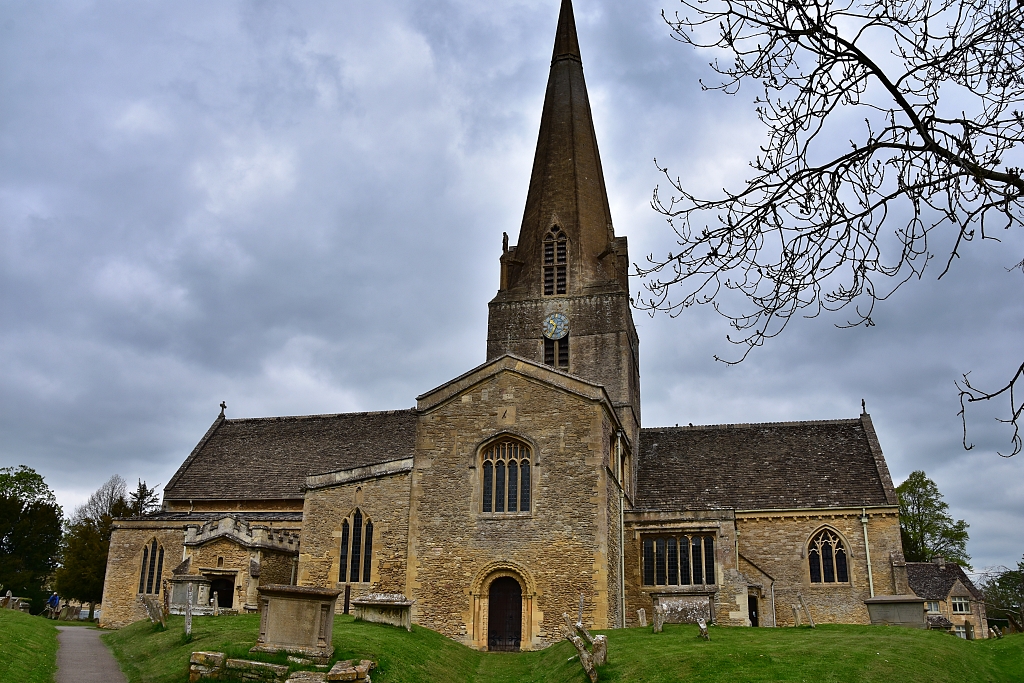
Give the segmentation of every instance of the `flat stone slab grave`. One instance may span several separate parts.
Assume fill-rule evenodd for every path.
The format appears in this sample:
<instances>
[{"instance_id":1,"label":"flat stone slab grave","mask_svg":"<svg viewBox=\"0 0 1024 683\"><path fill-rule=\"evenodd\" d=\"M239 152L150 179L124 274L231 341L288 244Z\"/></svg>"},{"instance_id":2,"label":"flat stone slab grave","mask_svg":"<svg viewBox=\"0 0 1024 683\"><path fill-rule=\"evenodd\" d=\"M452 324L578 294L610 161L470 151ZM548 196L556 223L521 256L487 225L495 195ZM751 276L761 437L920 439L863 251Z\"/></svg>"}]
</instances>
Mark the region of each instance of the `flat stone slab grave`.
<instances>
[{"instance_id":1,"label":"flat stone slab grave","mask_svg":"<svg viewBox=\"0 0 1024 683\"><path fill-rule=\"evenodd\" d=\"M101 631L92 628L77 626L58 626L58 642L56 683L126 683L126 679L121 672L115 659L107 647L100 639Z\"/></svg>"},{"instance_id":2,"label":"flat stone slab grave","mask_svg":"<svg viewBox=\"0 0 1024 683\"><path fill-rule=\"evenodd\" d=\"M270 653L285 652L309 657L320 663L326 663L335 650L332 644L333 620L339 590L282 585L268 585L259 587L261 615L259 636L256 645L249 651Z\"/></svg>"}]
</instances>

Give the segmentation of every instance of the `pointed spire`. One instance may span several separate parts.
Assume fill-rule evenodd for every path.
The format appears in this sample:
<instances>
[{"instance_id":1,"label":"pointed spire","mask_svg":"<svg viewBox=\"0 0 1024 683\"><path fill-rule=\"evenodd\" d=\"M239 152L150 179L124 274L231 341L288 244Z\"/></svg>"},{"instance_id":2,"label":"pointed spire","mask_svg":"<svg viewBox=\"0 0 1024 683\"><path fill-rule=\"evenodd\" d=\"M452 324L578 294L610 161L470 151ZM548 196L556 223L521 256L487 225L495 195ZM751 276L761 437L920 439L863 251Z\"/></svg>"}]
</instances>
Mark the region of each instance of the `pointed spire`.
<instances>
[{"instance_id":1,"label":"pointed spire","mask_svg":"<svg viewBox=\"0 0 1024 683\"><path fill-rule=\"evenodd\" d=\"M503 285L520 293L540 295L544 236L556 225L567 235L569 258L569 294L579 294L598 286L619 288L617 258L609 256L615 251L610 212L583 70L571 0L562 0L532 173L518 244L507 260L509 276Z\"/></svg>"},{"instance_id":2,"label":"pointed spire","mask_svg":"<svg viewBox=\"0 0 1024 683\"><path fill-rule=\"evenodd\" d=\"M552 58L553 62L561 57L573 57L577 59L581 59L571 0L563 0L561 6Z\"/></svg>"}]
</instances>

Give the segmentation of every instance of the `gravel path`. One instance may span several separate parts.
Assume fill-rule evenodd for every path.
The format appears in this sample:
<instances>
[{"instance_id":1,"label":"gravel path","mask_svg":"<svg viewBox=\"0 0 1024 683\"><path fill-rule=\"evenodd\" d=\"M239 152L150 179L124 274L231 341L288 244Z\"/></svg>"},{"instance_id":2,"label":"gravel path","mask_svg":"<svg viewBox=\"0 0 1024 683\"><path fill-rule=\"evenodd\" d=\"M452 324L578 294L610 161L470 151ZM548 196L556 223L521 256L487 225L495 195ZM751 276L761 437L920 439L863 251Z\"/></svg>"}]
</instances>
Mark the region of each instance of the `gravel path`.
<instances>
[{"instance_id":1,"label":"gravel path","mask_svg":"<svg viewBox=\"0 0 1024 683\"><path fill-rule=\"evenodd\" d=\"M56 683L127 683L109 649L100 639L101 631L92 628L76 626L57 626L59 647L57 655L57 664Z\"/></svg>"}]
</instances>

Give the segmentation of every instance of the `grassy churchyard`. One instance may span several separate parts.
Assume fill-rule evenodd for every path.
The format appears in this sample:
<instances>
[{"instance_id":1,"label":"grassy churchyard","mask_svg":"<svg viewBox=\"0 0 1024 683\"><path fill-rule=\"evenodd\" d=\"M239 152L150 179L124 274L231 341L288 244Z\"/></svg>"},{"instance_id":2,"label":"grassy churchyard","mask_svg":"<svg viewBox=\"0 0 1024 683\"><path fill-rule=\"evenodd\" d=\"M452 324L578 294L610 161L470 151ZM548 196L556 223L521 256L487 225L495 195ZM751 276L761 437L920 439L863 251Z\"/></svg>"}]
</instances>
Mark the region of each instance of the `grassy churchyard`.
<instances>
[{"instance_id":1,"label":"grassy churchyard","mask_svg":"<svg viewBox=\"0 0 1024 683\"><path fill-rule=\"evenodd\" d=\"M57 637L56 622L10 609L0 609L0 681L15 683L52 683L56 667Z\"/></svg>"},{"instance_id":2,"label":"grassy churchyard","mask_svg":"<svg viewBox=\"0 0 1024 683\"><path fill-rule=\"evenodd\" d=\"M711 628L711 643L698 639L696 626L666 626L663 634L653 634L650 628L605 631L609 639L609 665L600 669L600 680L619 683L783 681L869 681L910 683L1024 681L1024 635L1008 636L1001 640L966 641L941 633L891 627L849 626L773 629ZM565 641L543 651L515 654L482 653L465 647L427 629L415 627L411 634L394 627L354 622L350 616L338 616L334 628L335 659L374 659L380 667L373 675L374 683L583 683L587 682L571 645ZM131 683L180 683L186 679L188 659L192 650L215 650L250 659L247 651L256 641L258 615L195 619L192 643L183 643L183 618L171 617L166 632L141 622L105 636Z\"/></svg>"},{"instance_id":3,"label":"grassy churchyard","mask_svg":"<svg viewBox=\"0 0 1024 683\"><path fill-rule=\"evenodd\" d=\"M1000 640L964 641L946 634L891 627L829 626L777 629L711 628L711 643L698 639L696 627L667 625L663 634L653 634L649 628L609 631L609 664L600 670L600 681L614 683L789 681L875 681L911 683L1024 681L1024 635L1012 635ZM349 616L338 616L334 627L335 659L366 658L379 662L373 683L587 683L572 647L566 641L542 651L516 654L490 654L471 650L427 629L415 627L411 634L394 627L354 622ZM259 617L255 615L196 618L191 642L184 642L182 617L170 617L166 632L146 621L103 635L131 683L182 683L187 680L188 659L193 650L225 651L231 656L284 663L283 656L249 655L247 650L255 643ZM56 633L53 621L0 609L0 682L51 683L55 669Z\"/></svg>"}]
</instances>

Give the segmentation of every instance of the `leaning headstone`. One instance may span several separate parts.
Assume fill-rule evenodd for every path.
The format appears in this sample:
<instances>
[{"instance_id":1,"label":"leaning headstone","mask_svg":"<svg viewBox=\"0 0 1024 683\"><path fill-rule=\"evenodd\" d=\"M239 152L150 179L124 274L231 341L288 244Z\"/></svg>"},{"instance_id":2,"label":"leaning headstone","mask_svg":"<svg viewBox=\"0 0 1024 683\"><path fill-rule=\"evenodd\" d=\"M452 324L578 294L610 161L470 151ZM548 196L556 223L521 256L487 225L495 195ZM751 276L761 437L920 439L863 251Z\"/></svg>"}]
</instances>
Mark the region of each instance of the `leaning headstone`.
<instances>
[{"instance_id":1,"label":"leaning headstone","mask_svg":"<svg viewBox=\"0 0 1024 683\"><path fill-rule=\"evenodd\" d=\"M586 644L578 632L582 628L582 624L573 624L567 612L563 613L564 625L562 628L562 633L565 638L571 642L577 651L580 662L591 683L597 683L598 678L593 655L587 648Z\"/></svg>"},{"instance_id":2,"label":"leaning headstone","mask_svg":"<svg viewBox=\"0 0 1024 683\"><path fill-rule=\"evenodd\" d=\"M192 614L193 592L193 584L189 582L187 590L187 601L185 607L185 633L186 637L191 637L192 627Z\"/></svg>"},{"instance_id":3,"label":"leaning headstone","mask_svg":"<svg viewBox=\"0 0 1024 683\"><path fill-rule=\"evenodd\" d=\"M699 618L697 623L700 630L699 633L699 637L707 641L710 641L707 624L703 618Z\"/></svg>"},{"instance_id":4,"label":"leaning headstone","mask_svg":"<svg viewBox=\"0 0 1024 683\"><path fill-rule=\"evenodd\" d=\"M800 604L807 616L808 621L811 628L815 628L816 626L812 616L810 613L802 596L802 593L798 593L798 597Z\"/></svg>"},{"instance_id":5,"label":"leaning headstone","mask_svg":"<svg viewBox=\"0 0 1024 683\"><path fill-rule=\"evenodd\" d=\"M645 608L641 608L637 610L638 623L640 627L648 627L646 612Z\"/></svg>"},{"instance_id":6,"label":"leaning headstone","mask_svg":"<svg viewBox=\"0 0 1024 683\"><path fill-rule=\"evenodd\" d=\"M162 627L166 628L166 620L161 603L157 599L147 596L143 598L143 601L152 624L160 623Z\"/></svg>"}]
</instances>

